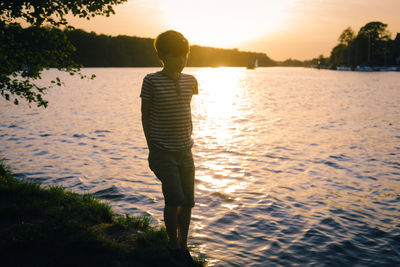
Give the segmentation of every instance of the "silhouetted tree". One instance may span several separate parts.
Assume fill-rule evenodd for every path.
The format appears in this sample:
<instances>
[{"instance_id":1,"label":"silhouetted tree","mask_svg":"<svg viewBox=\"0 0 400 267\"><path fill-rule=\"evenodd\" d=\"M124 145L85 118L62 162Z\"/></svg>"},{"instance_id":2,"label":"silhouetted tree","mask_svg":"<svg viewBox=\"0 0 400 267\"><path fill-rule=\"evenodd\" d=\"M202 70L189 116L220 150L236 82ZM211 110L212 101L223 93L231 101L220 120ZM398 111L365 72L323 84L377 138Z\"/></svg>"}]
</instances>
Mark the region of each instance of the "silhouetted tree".
<instances>
[{"instance_id":1,"label":"silhouetted tree","mask_svg":"<svg viewBox=\"0 0 400 267\"><path fill-rule=\"evenodd\" d=\"M363 64L380 66L381 65L385 65L391 63L392 57L390 54L392 50L392 41L390 38L391 33L387 31L387 24L380 22L370 22L361 27L356 37L350 27L344 30L338 39L339 44L332 49L330 59L330 63L335 66L340 65L354 66Z\"/></svg>"},{"instance_id":2,"label":"silhouetted tree","mask_svg":"<svg viewBox=\"0 0 400 267\"><path fill-rule=\"evenodd\" d=\"M346 65L350 65L349 59L350 57L350 51L349 47L342 43L340 43L332 49L330 59L330 63L334 66Z\"/></svg>"},{"instance_id":3,"label":"silhouetted tree","mask_svg":"<svg viewBox=\"0 0 400 267\"><path fill-rule=\"evenodd\" d=\"M351 27L349 27L345 29L339 37L338 40L341 43L339 44L343 44L347 46L354 40L355 36L354 32Z\"/></svg>"},{"instance_id":4,"label":"silhouetted tree","mask_svg":"<svg viewBox=\"0 0 400 267\"><path fill-rule=\"evenodd\" d=\"M89 0L74 1L64 0L25 0L21 1L13 0L5 0L0 2L0 93L7 100L11 100L10 95L14 96L14 103L19 104L18 98L26 99L29 103L36 102L38 106L46 107L48 103L42 96L50 86L39 86L34 82L41 77L42 70L55 67L72 75L79 74L82 78L87 77L80 73L80 66L70 57L75 49L66 36L58 27L63 26L72 29L66 18L67 14L88 19L97 15L103 15L108 16L114 13L113 5L122 3L128 0L99 0L95 1ZM22 29L21 22L30 25L29 29ZM59 86L63 83L57 78L52 83Z\"/></svg>"},{"instance_id":5,"label":"silhouetted tree","mask_svg":"<svg viewBox=\"0 0 400 267\"><path fill-rule=\"evenodd\" d=\"M380 22L368 22L365 26L361 27L355 40L355 45L356 60L357 64L379 65L383 65L385 60L385 52L388 48L388 43L390 40L390 33L386 29L388 25Z\"/></svg>"}]
</instances>

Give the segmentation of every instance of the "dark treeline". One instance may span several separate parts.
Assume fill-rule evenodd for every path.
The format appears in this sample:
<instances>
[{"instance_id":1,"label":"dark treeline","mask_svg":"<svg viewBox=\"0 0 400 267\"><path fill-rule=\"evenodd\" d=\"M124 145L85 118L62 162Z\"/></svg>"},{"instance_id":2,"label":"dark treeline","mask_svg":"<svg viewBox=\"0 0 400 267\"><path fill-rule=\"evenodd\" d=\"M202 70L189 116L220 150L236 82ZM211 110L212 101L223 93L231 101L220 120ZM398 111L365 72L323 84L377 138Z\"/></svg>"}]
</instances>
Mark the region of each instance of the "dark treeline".
<instances>
[{"instance_id":1,"label":"dark treeline","mask_svg":"<svg viewBox=\"0 0 400 267\"><path fill-rule=\"evenodd\" d=\"M153 39L147 38L142 38L126 36L122 35L114 37L103 35L99 35L93 32L89 33L82 30L74 30L72 31L66 31L67 36L71 43L76 47L76 51L72 56L75 61L86 67L143 67L160 66L160 63L154 51L153 44Z\"/></svg>"},{"instance_id":2,"label":"dark treeline","mask_svg":"<svg viewBox=\"0 0 400 267\"><path fill-rule=\"evenodd\" d=\"M357 34L355 34L351 27L346 28L340 35L338 39L338 44L332 49L329 57L320 56L309 60L302 61L293 59L289 59L282 62L276 63L280 66L310 66L330 68L334 69L339 66L343 66L355 68L355 67L364 65L369 66L374 66L378 67L383 66L400 66L400 35L398 32L394 40L391 39L391 35L387 28L388 25L381 22L370 22L361 27Z\"/></svg>"},{"instance_id":3,"label":"dark treeline","mask_svg":"<svg viewBox=\"0 0 400 267\"><path fill-rule=\"evenodd\" d=\"M264 53L246 52L235 49L225 49L192 45L187 65L191 67L217 67L221 66L238 67L244 67L257 59L259 67L270 66L311 66L330 67L345 66L354 67L362 65L377 66L400 66L400 33L392 40L386 24L379 22L369 22L358 31L357 36L349 26L342 32L338 39L339 43L333 48L329 57L320 56L309 60L302 61L290 58L282 62L274 61ZM161 64L154 50L153 43L155 39L122 35L116 36L111 36L78 30L66 30L62 32L77 50L69 52L74 61L86 67L159 67ZM58 29L42 28L44 32L54 32ZM20 29L24 33L29 36L30 28ZM22 60L20 64L28 66Z\"/></svg>"},{"instance_id":4,"label":"dark treeline","mask_svg":"<svg viewBox=\"0 0 400 267\"><path fill-rule=\"evenodd\" d=\"M297 67L305 66L305 62L303 61L298 60L289 58L290 59L288 59L284 61L276 63L280 66L284 66Z\"/></svg>"},{"instance_id":5,"label":"dark treeline","mask_svg":"<svg viewBox=\"0 0 400 267\"><path fill-rule=\"evenodd\" d=\"M293 59L290 58L284 61L278 62L277 61L277 66L290 67L301 67L320 66L330 66L330 59L321 55L318 57L314 58L310 60L304 60L304 61Z\"/></svg>"},{"instance_id":6,"label":"dark treeline","mask_svg":"<svg viewBox=\"0 0 400 267\"><path fill-rule=\"evenodd\" d=\"M345 29L338 38L339 44L332 49L330 57L330 64L334 66L356 66L360 65L379 66L395 65L400 63L398 59L400 56L399 44L400 46L400 37L397 33L396 39L392 41L390 32L386 30L388 25L381 22L370 22L360 28L356 36L351 27Z\"/></svg>"},{"instance_id":7,"label":"dark treeline","mask_svg":"<svg viewBox=\"0 0 400 267\"><path fill-rule=\"evenodd\" d=\"M143 38L121 35L116 37L104 35L99 35L93 32L89 33L82 30L66 31L68 38L76 48L72 59L86 67L151 67L162 66L154 50L153 45L154 39L148 38ZM264 53L244 52L234 49L223 49L193 45L188 60L188 66L195 67L216 67L221 66L244 67L251 61L258 59L258 66L273 66L277 64Z\"/></svg>"},{"instance_id":8,"label":"dark treeline","mask_svg":"<svg viewBox=\"0 0 400 267\"><path fill-rule=\"evenodd\" d=\"M214 67L222 66L237 67L242 67L247 66L248 62L257 59L258 63L258 66L275 66L276 62L269 58L266 54L262 53L247 52L243 52L236 49L224 49L208 47L203 47L195 45L191 47L191 52L188 61L188 66L199 67L205 67L209 66Z\"/></svg>"}]
</instances>

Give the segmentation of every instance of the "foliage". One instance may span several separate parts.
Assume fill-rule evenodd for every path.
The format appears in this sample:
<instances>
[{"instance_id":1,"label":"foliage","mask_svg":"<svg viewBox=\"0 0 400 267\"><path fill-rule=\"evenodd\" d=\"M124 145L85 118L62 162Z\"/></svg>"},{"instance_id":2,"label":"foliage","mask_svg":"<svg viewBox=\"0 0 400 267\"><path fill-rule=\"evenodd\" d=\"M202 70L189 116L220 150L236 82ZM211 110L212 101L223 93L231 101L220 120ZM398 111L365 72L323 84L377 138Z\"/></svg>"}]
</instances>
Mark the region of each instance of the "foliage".
<instances>
[{"instance_id":1,"label":"foliage","mask_svg":"<svg viewBox=\"0 0 400 267\"><path fill-rule=\"evenodd\" d=\"M340 44L349 45L353 40L355 36L354 32L351 27L349 27L345 29L339 37L338 39L340 43Z\"/></svg>"},{"instance_id":2,"label":"foliage","mask_svg":"<svg viewBox=\"0 0 400 267\"><path fill-rule=\"evenodd\" d=\"M199 67L217 67L221 66L238 67L242 67L247 66L249 60L253 60L258 59L258 66L273 66L277 64L264 53L259 53L239 51L238 49L224 49L209 47L203 47L195 45L191 46L191 50L190 55L188 61L188 66Z\"/></svg>"},{"instance_id":3,"label":"foliage","mask_svg":"<svg viewBox=\"0 0 400 267\"><path fill-rule=\"evenodd\" d=\"M72 29L65 17L69 14L88 19L97 15L103 15L108 16L114 13L112 6L128 0L100 0L96 1L90 0L73 1L65 0L44 0L38 1L32 0L28 1L6 0L0 2L0 94L7 100L11 100L10 96L14 96L14 103L19 104L18 98L26 99L29 103L36 102L38 106L47 107L48 103L42 96L50 86L42 86L37 84L37 80L41 78L41 71L53 67L71 74L79 74L81 78L86 78L80 72L81 65L72 60L71 55L75 49L66 37L65 32L57 28L61 26ZM62 82L58 78L50 83L57 86L61 86ZM23 29L21 25L31 25L28 29Z\"/></svg>"},{"instance_id":4,"label":"foliage","mask_svg":"<svg viewBox=\"0 0 400 267\"><path fill-rule=\"evenodd\" d=\"M351 27L345 28L338 38L338 43L331 51L330 57L326 58L322 55L318 57L303 62L290 59L277 64L281 66L311 66L321 68L327 68L336 69L337 66L345 66L354 67L362 65L379 66L400 64L400 38L397 40L391 40L391 35L387 28L388 25L378 21L370 22L361 27L357 35L354 32Z\"/></svg>"},{"instance_id":5,"label":"foliage","mask_svg":"<svg viewBox=\"0 0 400 267\"><path fill-rule=\"evenodd\" d=\"M357 37L370 38L371 40L386 41L390 40L390 36L391 34L386 29L388 25L381 22L370 22L360 28L359 32L357 36Z\"/></svg>"},{"instance_id":6,"label":"foliage","mask_svg":"<svg viewBox=\"0 0 400 267\"><path fill-rule=\"evenodd\" d=\"M361 27L357 35L356 36L350 27L346 28L338 38L339 44L334 47L331 52L330 61L331 65L336 66L345 65L343 66L371 65L378 66L394 64L395 60L393 49L393 42L390 37L391 35L389 31L387 31L387 24L377 21L375 22L370 22Z\"/></svg>"},{"instance_id":7,"label":"foliage","mask_svg":"<svg viewBox=\"0 0 400 267\"><path fill-rule=\"evenodd\" d=\"M132 217L127 214L124 216L116 216L114 222L119 225L123 227L135 229L139 229L143 231L146 231L150 229L150 225L152 221L151 217L148 216Z\"/></svg>"},{"instance_id":8,"label":"foliage","mask_svg":"<svg viewBox=\"0 0 400 267\"><path fill-rule=\"evenodd\" d=\"M299 60L288 58L290 59L284 60L286 61L280 62L278 64L279 66L283 66L287 67L285 66L296 67L302 67L304 66L304 62Z\"/></svg>"},{"instance_id":9,"label":"foliage","mask_svg":"<svg viewBox=\"0 0 400 267\"><path fill-rule=\"evenodd\" d=\"M142 38L131 36L120 35L115 37L103 35L99 35L93 32L89 33L82 30L70 30L65 32L68 38L77 49L73 54L73 59L77 62L81 63L86 67L159 67L161 64L154 50L153 44L154 40L149 38ZM239 66L243 67L247 65L249 59L258 59L259 66L272 66L276 63L265 54L261 53L243 52L236 49L223 49L193 45L188 60L188 66L197 67Z\"/></svg>"},{"instance_id":10,"label":"foliage","mask_svg":"<svg viewBox=\"0 0 400 267\"><path fill-rule=\"evenodd\" d=\"M350 51L349 46L346 45L342 43L341 43L337 45L332 49L330 60L334 65L339 66L346 65L350 65Z\"/></svg>"},{"instance_id":11,"label":"foliage","mask_svg":"<svg viewBox=\"0 0 400 267\"><path fill-rule=\"evenodd\" d=\"M66 38L62 31L55 28L41 27L31 27L27 29L23 29L19 24L14 23L6 26L3 24L1 30L1 39L3 39L0 46L0 88L1 94L6 100L10 100L10 95L16 95L27 100L29 102L37 102L38 106L47 106L47 101L42 98L42 95L48 87L43 87L36 84L32 81L41 78L41 70L56 66L60 69L63 67L72 75L79 71L80 66L71 59L71 54L75 49ZM63 85L58 78L51 83L58 86ZM13 103L18 104L18 98L15 98Z\"/></svg>"},{"instance_id":12,"label":"foliage","mask_svg":"<svg viewBox=\"0 0 400 267\"><path fill-rule=\"evenodd\" d=\"M304 66L311 66L320 68L322 67L327 68L325 67L329 66L329 58L324 57L322 54L318 57L314 58L310 60L305 60L304 62Z\"/></svg>"},{"instance_id":13,"label":"foliage","mask_svg":"<svg viewBox=\"0 0 400 267\"><path fill-rule=\"evenodd\" d=\"M122 35L114 37L101 34L100 35L93 32L89 33L82 30L68 30L64 32L73 45L77 48L72 57L75 61L80 63L86 67L141 67L162 66L157 56L154 52L153 43L154 40L149 38L142 38L126 36Z\"/></svg>"}]
</instances>

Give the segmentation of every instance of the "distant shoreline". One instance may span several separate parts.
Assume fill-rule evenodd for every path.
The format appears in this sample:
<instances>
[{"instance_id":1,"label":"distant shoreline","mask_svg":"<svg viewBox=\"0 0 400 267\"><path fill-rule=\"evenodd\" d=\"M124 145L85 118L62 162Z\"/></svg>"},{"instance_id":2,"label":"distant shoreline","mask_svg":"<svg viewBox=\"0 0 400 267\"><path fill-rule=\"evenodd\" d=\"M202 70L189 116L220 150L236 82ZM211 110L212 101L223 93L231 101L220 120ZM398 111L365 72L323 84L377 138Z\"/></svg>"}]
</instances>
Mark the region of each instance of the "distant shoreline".
<instances>
[{"instance_id":1,"label":"distant shoreline","mask_svg":"<svg viewBox=\"0 0 400 267\"><path fill-rule=\"evenodd\" d=\"M341 71L346 72L346 71L353 72L396 72L400 71L400 67L377 67L370 69L361 69L353 68L344 70L327 66L286 66L277 65L273 66L261 66L254 69L277 68L304 68L308 69L329 70ZM82 67L82 69L97 69L110 68L108 69L117 68L125 69L132 68L141 68L156 69L160 69L162 66L131 66L133 67L127 66L88 66L86 67ZM200 67L196 66L186 66L185 69L190 68L209 68L213 69L224 68L239 68L246 69L246 67L240 66L220 66L216 67L214 66L204 66ZM53 70L58 68L49 68Z\"/></svg>"}]
</instances>

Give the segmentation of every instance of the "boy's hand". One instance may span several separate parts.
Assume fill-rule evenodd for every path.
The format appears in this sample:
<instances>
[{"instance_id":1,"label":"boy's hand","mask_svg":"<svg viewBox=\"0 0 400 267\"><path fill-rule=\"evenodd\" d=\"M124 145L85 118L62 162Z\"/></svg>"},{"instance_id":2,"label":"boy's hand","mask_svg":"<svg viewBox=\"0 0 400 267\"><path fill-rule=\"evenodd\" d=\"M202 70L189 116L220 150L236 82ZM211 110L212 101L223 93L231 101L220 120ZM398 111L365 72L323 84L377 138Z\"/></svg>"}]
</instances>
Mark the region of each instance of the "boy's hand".
<instances>
[{"instance_id":1,"label":"boy's hand","mask_svg":"<svg viewBox=\"0 0 400 267\"><path fill-rule=\"evenodd\" d=\"M149 117L150 113L151 101L142 99L141 105L142 121L142 125L148 147L150 150L150 141L149 122Z\"/></svg>"}]
</instances>

